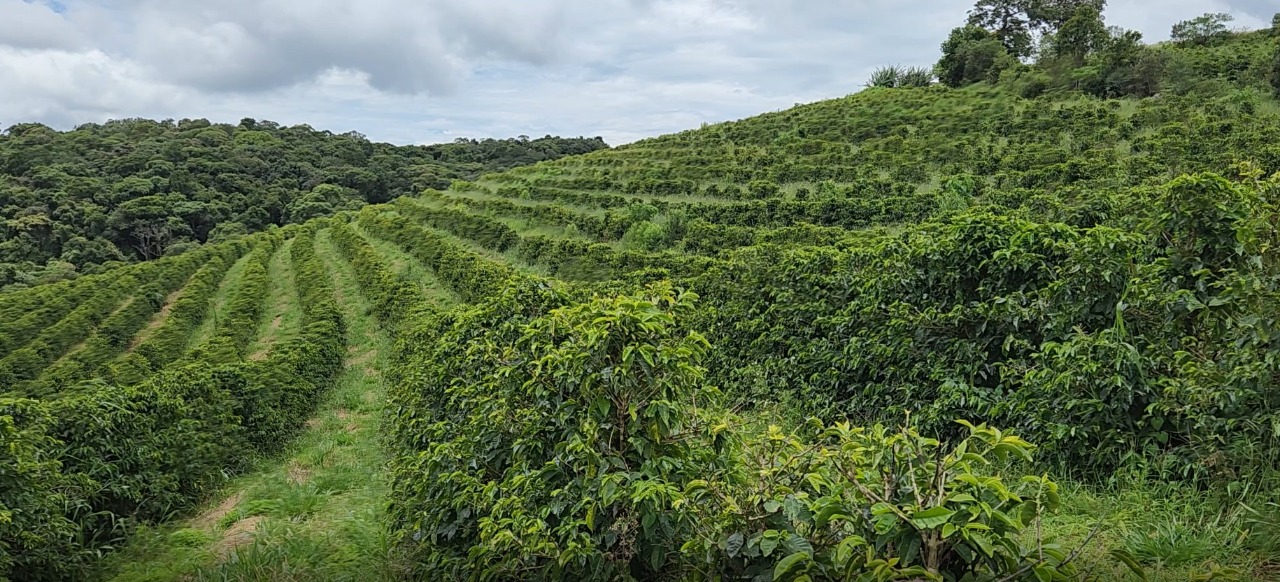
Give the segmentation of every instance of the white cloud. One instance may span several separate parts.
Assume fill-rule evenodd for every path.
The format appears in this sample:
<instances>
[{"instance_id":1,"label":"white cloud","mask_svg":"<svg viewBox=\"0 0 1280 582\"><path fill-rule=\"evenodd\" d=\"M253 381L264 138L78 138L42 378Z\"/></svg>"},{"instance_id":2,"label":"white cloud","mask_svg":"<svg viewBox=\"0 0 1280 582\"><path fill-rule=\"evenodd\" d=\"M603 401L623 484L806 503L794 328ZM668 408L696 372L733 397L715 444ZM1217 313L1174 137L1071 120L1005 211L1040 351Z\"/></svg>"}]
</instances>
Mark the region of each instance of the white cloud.
<instances>
[{"instance_id":1,"label":"white cloud","mask_svg":"<svg viewBox=\"0 0 1280 582\"><path fill-rule=\"evenodd\" d=\"M599 135L618 143L854 92L874 68L885 64L929 65L949 30L961 22L971 0L327 0L0 0L0 126L35 120L62 127L114 117L204 118L233 122L249 116L340 131L358 130L375 139L407 143L446 141L454 136ZM1141 30L1152 40L1166 38L1172 22L1210 11L1234 11L1243 26L1263 26L1274 0L1112 0L1107 15L1112 23Z\"/></svg>"},{"instance_id":2,"label":"white cloud","mask_svg":"<svg viewBox=\"0 0 1280 582\"><path fill-rule=\"evenodd\" d=\"M148 80L139 66L128 61L113 58L99 50L71 51L52 49L25 49L0 46L0 103L0 119L7 122L40 121L64 128L88 121L145 115L163 115L173 101L187 93L184 89Z\"/></svg>"},{"instance_id":3,"label":"white cloud","mask_svg":"<svg viewBox=\"0 0 1280 582\"><path fill-rule=\"evenodd\" d=\"M53 7L42 3L19 0L0 0L0 46L30 49L72 49L82 46L83 40L73 26L57 13Z\"/></svg>"}]
</instances>

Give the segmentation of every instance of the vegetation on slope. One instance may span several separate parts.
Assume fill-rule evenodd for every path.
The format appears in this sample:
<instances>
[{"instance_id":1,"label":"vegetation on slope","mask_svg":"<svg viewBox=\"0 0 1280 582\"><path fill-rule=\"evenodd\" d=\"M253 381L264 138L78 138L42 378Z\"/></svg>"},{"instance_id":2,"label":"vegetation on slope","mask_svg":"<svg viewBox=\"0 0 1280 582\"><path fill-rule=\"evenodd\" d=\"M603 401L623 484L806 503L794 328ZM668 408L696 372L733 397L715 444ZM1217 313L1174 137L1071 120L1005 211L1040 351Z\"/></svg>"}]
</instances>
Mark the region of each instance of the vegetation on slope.
<instances>
[{"instance_id":1,"label":"vegetation on slope","mask_svg":"<svg viewBox=\"0 0 1280 582\"><path fill-rule=\"evenodd\" d=\"M442 187L456 179L607 147L600 139L553 139L465 140L433 146L398 146L371 142L356 132L337 135L305 126L282 127L274 122L244 119L238 125L212 124L206 120L156 121L134 119L84 125L63 133L38 124L18 124L0 133L0 286L39 284L97 270L120 261L146 260L183 251L195 243L217 242L233 236L306 220L432 187Z\"/></svg>"},{"instance_id":2,"label":"vegetation on slope","mask_svg":"<svg viewBox=\"0 0 1280 582\"><path fill-rule=\"evenodd\" d=\"M425 579L646 579L873 580L1270 579L1277 567L1280 352L1274 340L1280 283L1275 224L1280 221L1280 112L1260 64L1280 50L1275 31L1225 33L1214 16L1179 25L1174 43L1140 48L1135 59L1193 63L1156 69L1131 93L1133 67L1096 85L1123 31L1099 33L1100 2L984 0L944 49L943 63L978 64L981 76L920 88L922 72L854 96L462 181L450 188L251 236L234 250L212 244L210 273L247 254L204 337L185 358L130 385L91 381L39 399L0 399L0 459L17 485L0 493L17 518L0 522L0 571L18 579L67 576L139 523L157 523L195 505L257 454L278 454L337 377L349 394L369 377L342 356L346 328L369 330L375 318L395 347L376 362L389 383L383 423L390 486L365 492L387 498L385 539L357 526L330 562L311 522L324 499L286 485L289 463L270 463L244 482L264 484L210 531L256 516L281 522L220 563L205 532L159 530L130 555L159 558L158 569L118 562L123 576L347 576L356 568ZM25 378L70 350L64 330L90 330L129 297L117 278L89 278L0 295L26 315L2 343ZM294 274L300 323L257 362L272 251L284 248ZM333 243L353 269L336 280L341 294L358 284L368 313L336 300L332 256L317 256L315 239ZM300 460L330 433L321 425L296 450ZM374 549L386 563L344 560L357 546ZM75 298L33 310L50 292L66 291ZM416 268L426 268L440 289L412 280ZM208 304L218 286L206 281L200 294Z\"/></svg>"}]
</instances>

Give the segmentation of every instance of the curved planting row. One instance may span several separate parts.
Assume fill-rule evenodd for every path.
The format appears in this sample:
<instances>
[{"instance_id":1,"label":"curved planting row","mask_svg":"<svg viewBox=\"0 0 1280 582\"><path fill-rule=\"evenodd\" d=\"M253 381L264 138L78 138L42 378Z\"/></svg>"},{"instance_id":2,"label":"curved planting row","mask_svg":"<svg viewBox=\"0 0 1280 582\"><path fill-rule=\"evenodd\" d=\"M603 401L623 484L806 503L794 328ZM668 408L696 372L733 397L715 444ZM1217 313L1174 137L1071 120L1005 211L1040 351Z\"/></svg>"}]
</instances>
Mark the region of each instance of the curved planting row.
<instances>
[{"instance_id":1,"label":"curved planting row","mask_svg":"<svg viewBox=\"0 0 1280 582\"><path fill-rule=\"evenodd\" d=\"M720 225L765 228L780 228L805 223L821 226L851 229L920 221L936 213L940 205L936 194L909 194L837 189L833 187L816 193L805 190L798 191L795 200L776 197L760 200L714 202L687 202L661 199L633 199L627 204L598 216L573 212L557 206L546 204L520 205L500 200L476 200L429 192L427 196L442 197L477 208L530 219L572 224L585 234L608 240L619 240L636 222L647 220L654 213L682 213L690 219L699 219ZM647 206L653 207L648 213L632 209Z\"/></svg>"},{"instance_id":2,"label":"curved planting row","mask_svg":"<svg viewBox=\"0 0 1280 582\"><path fill-rule=\"evenodd\" d=\"M517 245L520 241L520 235L509 226L491 218L469 213L460 209L413 204L411 199L401 199L395 208L410 213L415 218L467 240L471 240L485 248L501 253Z\"/></svg>"},{"instance_id":3,"label":"curved planting row","mask_svg":"<svg viewBox=\"0 0 1280 582\"><path fill-rule=\"evenodd\" d=\"M31 342L44 330L65 317L84 302L108 289L118 276L135 271L137 266L110 276L106 275L95 275L47 286L42 286L21 292L26 300L5 301L0 315L6 323L0 331L0 357L7 356Z\"/></svg>"},{"instance_id":4,"label":"curved planting row","mask_svg":"<svg viewBox=\"0 0 1280 582\"><path fill-rule=\"evenodd\" d=\"M187 351L192 335L209 314L212 301L220 284L233 263L249 248L255 237L223 245L222 253L214 256L193 276L171 307L160 326L149 336L136 345L125 355L104 367L103 376L113 382L124 384L135 384L176 361Z\"/></svg>"},{"instance_id":5,"label":"curved planting row","mask_svg":"<svg viewBox=\"0 0 1280 582\"><path fill-rule=\"evenodd\" d=\"M332 238L345 258L352 266L361 289L374 305L374 315L385 326L394 328L395 324L417 307L426 304L426 299L418 287L398 277L370 244L345 222L336 220L330 229Z\"/></svg>"},{"instance_id":6,"label":"curved planting row","mask_svg":"<svg viewBox=\"0 0 1280 582\"><path fill-rule=\"evenodd\" d=\"M303 333L278 346L263 361L220 363L205 359L174 364L129 387L100 381L84 382L66 395L41 401L0 397L0 467L14 468L0 492L0 509L15 519L0 520L0 578L38 581L75 579L102 550L118 544L136 524L163 521L192 506L231 475L249 466L254 452L278 449L305 421L320 390L330 383L342 365L344 327L333 296L332 282L314 253L314 231L322 225L312 223L301 230L291 250L299 289L305 304ZM255 251L263 262L279 239L274 235ZM251 331L257 321L245 320Z\"/></svg>"},{"instance_id":7,"label":"curved planting row","mask_svg":"<svg viewBox=\"0 0 1280 582\"><path fill-rule=\"evenodd\" d=\"M12 351L0 361L0 389L12 390L22 383L35 379L49 366L90 335L107 318L129 302L142 283L154 270L156 265L147 263L127 274L114 278L110 285L99 290L78 305L59 321L45 328L23 347Z\"/></svg>"},{"instance_id":8,"label":"curved planting row","mask_svg":"<svg viewBox=\"0 0 1280 582\"><path fill-rule=\"evenodd\" d=\"M227 303L224 313L218 314L212 336L201 345L194 348L186 356L186 361L209 361L219 363L230 363L244 359L247 350L255 338L258 328L257 324L263 313L269 288L267 272L269 261L284 240L279 231L264 238L249 255L245 269L241 272L238 284Z\"/></svg>"},{"instance_id":9,"label":"curved planting row","mask_svg":"<svg viewBox=\"0 0 1280 582\"><path fill-rule=\"evenodd\" d=\"M437 201L442 203L459 204L476 211L514 217L562 227L570 225L583 235L603 241L620 240L626 232L637 220L632 213L608 212L601 215L587 214L553 204L519 204L503 199L479 199L452 195L428 190L422 197L427 201ZM449 216L440 216L442 223L455 224L460 219ZM435 210L442 213L462 213L460 210L446 208ZM403 197L402 201L413 201ZM454 232L460 236L466 236L462 233ZM425 217L424 211L418 214Z\"/></svg>"},{"instance_id":10,"label":"curved planting row","mask_svg":"<svg viewBox=\"0 0 1280 582\"><path fill-rule=\"evenodd\" d=\"M437 209L424 206L409 199L401 199L392 206L406 216L463 238L472 232L493 234L474 241L478 244L492 250L508 250L527 264L543 267L556 277L568 280L593 281L633 278L635 273L649 271L638 276L644 280L662 276L691 276L706 270L715 260L710 258L685 255L673 252L660 252L656 253L618 249L610 245L581 239L564 239L539 235L522 237L504 224L494 219L468 213L455 209Z\"/></svg>"},{"instance_id":11,"label":"curved planting row","mask_svg":"<svg viewBox=\"0 0 1280 582\"><path fill-rule=\"evenodd\" d=\"M775 228L718 224L697 217L698 213L687 207L677 207L659 202L669 213L666 223L658 227L663 237L654 244L673 247L688 253L714 255L730 249L767 244L782 244L806 246L832 245L853 235L847 228L823 226L807 223ZM476 211L516 217L555 226L571 226L577 232L606 241L648 242L626 236L635 226L652 220L654 211L640 209L623 213L611 212L601 216L582 213L560 206L545 204L523 205L500 199L480 199L429 191L423 195L423 202L439 201L444 203L457 204ZM447 212L458 213L457 209L442 209L431 218L433 223L463 237L467 235L448 227L452 222ZM491 230L499 227L489 226Z\"/></svg>"},{"instance_id":12,"label":"curved planting row","mask_svg":"<svg viewBox=\"0 0 1280 582\"><path fill-rule=\"evenodd\" d=\"M404 216L387 214L385 206L373 206L362 210L358 221L365 230L377 237L397 243L434 271L437 277L456 292L465 302L475 302L499 293L517 271L508 265L480 255L453 240L449 236L421 228Z\"/></svg>"},{"instance_id":13,"label":"curved planting row","mask_svg":"<svg viewBox=\"0 0 1280 582\"><path fill-rule=\"evenodd\" d=\"M207 263L212 252L207 248L180 255L176 260L157 262L153 271L140 274L148 279L125 305L103 320L81 345L43 370L36 379L19 385L16 390L22 394L39 397L46 396L94 375L98 368L124 351L138 332L163 308L166 297L187 283L201 266Z\"/></svg>"},{"instance_id":14,"label":"curved planting row","mask_svg":"<svg viewBox=\"0 0 1280 582\"><path fill-rule=\"evenodd\" d=\"M324 223L312 222L303 226L289 248L302 310L302 330L298 335L273 347L264 360L243 363L242 375L247 381L239 395L244 405L238 411L244 420L248 440L260 451L276 450L303 425L316 404L319 393L330 385L342 366L345 343L345 324L335 300L332 280L315 252L315 232Z\"/></svg>"}]
</instances>

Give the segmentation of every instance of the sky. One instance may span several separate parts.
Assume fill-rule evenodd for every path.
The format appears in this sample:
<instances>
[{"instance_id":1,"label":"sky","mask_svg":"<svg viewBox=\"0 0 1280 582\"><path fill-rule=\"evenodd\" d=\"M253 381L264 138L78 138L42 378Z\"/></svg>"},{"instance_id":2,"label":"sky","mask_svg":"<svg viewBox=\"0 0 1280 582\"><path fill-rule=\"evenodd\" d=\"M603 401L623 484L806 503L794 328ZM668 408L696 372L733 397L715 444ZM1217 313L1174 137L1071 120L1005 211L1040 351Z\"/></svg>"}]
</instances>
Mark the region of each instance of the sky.
<instances>
[{"instance_id":1,"label":"sky","mask_svg":"<svg viewBox=\"0 0 1280 582\"><path fill-rule=\"evenodd\" d=\"M556 135L602 137L614 145L856 92L875 68L888 64L931 66L947 33L963 21L971 0L0 0L0 127L38 121L59 129L116 118L195 119L234 123L246 117L340 132L356 130L377 141L419 145L470 138ZM1110 0L1106 15L1108 23L1142 31L1149 42L1166 39L1173 23L1208 12L1230 12L1240 28L1264 28L1280 9L1280 0Z\"/></svg>"}]
</instances>

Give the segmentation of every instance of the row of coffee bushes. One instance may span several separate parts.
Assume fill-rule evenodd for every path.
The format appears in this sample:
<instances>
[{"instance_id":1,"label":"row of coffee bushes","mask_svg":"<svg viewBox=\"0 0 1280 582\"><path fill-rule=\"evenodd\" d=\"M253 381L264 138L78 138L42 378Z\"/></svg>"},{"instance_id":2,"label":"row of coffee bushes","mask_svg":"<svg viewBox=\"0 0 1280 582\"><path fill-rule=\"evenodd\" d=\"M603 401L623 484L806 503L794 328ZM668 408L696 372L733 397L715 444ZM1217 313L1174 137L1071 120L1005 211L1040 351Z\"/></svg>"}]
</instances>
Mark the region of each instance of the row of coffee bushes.
<instances>
[{"instance_id":1,"label":"row of coffee bushes","mask_svg":"<svg viewBox=\"0 0 1280 582\"><path fill-rule=\"evenodd\" d=\"M875 570L887 580L978 575L994 579L1036 569L1047 577L1069 579L1075 575L1066 552L1031 541L1026 532L1057 507L1056 485L1046 479L1013 475L1005 482L958 460L963 457L985 467L989 458L1011 452L1026 459L1030 445L982 425L954 449L910 430L853 429L844 424L787 434L775 428L755 437L725 408L719 392L708 383L702 363L712 346L684 326L695 309L695 296L663 285L620 296L590 298L574 287L515 277L499 294L471 306L414 318L402 329L389 397L388 440L392 448L391 526L395 542L422 579L840 579L843 573ZM911 549L928 539L953 560ZM927 508L920 496L945 500Z\"/></svg>"},{"instance_id":2,"label":"row of coffee bushes","mask_svg":"<svg viewBox=\"0 0 1280 582\"><path fill-rule=\"evenodd\" d=\"M22 384L35 379L48 367L85 339L109 316L132 298L142 283L157 268L153 265L145 264L131 269L85 299L58 321L42 329L26 345L11 352L0 360L0 391L14 390Z\"/></svg>"},{"instance_id":3,"label":"row of coffee bushes","mask_svg":"<svg viewBox=\"0 0 1280 582\"><path fill-rule=\"evenodd\" d=\"M369 242L362 237L347 223L338 217L330 228L331 236L346 260L352 265L359 287L373 304L373 315L384 325L392 329L415 309L425 304L426 300L419 287L395 274Z\"/></svg>"},{"instance_id":4,"label":"row of coffee bushes","mask_svg":"<svg viewBox=\"0 0 1280 582\"><path fill-rule=\"evenodd\" d=\"M459 203L478 211L490 212L553 224L572 225L584 235L606 241L620 240L635 223L652 219L655 212L674 213L719 225L749 228L774 229L806 224L845 229L859 229L871 226L918 222L935 213L939 207L937 195L854 195L837 189L822 193L813 200L785 200L780 198L735 202L680 202L658 199L647 201L637 200L625 210L613 210L600 215L582 213L551 204L522 205L503 200L477 199L428 191L424 196L428 199Z\"/></svg>"},{"instance_id":5,"label":"row of coffee bushes","mask_svg":"<svg viewBox=\"0 0 1280 582\"><path fill-rule=\"evenodd\" d=\"M158 328L126 354L103 368L102 375L112 382L123 384L136 384L177 360L187 351L195 332L210 314L212 301L231 266L260 239L267 235L263 234L223 244L220 253L213 256L191 279L174 302Z\"/></svg>"},{"instance_id":6,"label":"row of coffee bushes","mask_svg":"<svg viewBox=\"0 0 1280 582\"><path fill-rule=\"evenodd\" d=\"M1232 479L1275 463L1255 443L1276 442L1279 357L1272 334L1278 269L1273 256L1276 185L1259 189L1206 175L1180 178L1161 188L1140 191L1129 226L1078 228L1059 223L1031 221L975 209L844 248L746 248L687 283L713 308L701 311L693 324L718 346L708 359L712 381L743 400L792 399L828 416L872 419L899 416L907 409L924 430L948 434L955 418L983 419L1019 431L1041 444L1047 458L1069 471L1106 473L1136 457L1177 479Z\"/></svg>"},{"instance_id":7,"label":"row of coffee bushes","mask_svg":"<svg viewBox=\"0 0 1280 582\"><path fill-rule=\"evenodd\" d=\"M225 312L220 315L214 326L212 335L202 344L189 351L185 359L189 361L210 361L220 363L237 362L244 358L249 347L255 338L269 293L268 264L285 239L284 229L268 232L249 254L236 286L228 299Z\"/></svg>"},{"instance_id":8,"label":"row of coffee bushes","mask_svg":"<svg viewBox=\"0 0 1280 582\"><path fill-rule=\"evenodd\" d=\"M434 272L437 277L456 292L463 301L475 302L499 293L514 274L514 269L508 265L479 254L447 235L420 227L409 218L400 214L393 214L390 210L407 206L402 203L391 207L383 206L366 207L359 213L359 224L367 231L377 237L397 243Z\"/></svg>"},{"instance_id":9,"label":"row of coffee bushes","mask_svg":"<svg viewBox=\"0 0 1280 582\"><path fill-rule=\"evenodd\" d=\"M683 231L674 233L673 243L684 253L715 255L730 249L765 244L816 246L830 245L851 236L851 231L844 227L821 226L805 223L775 228L716 224L699 217L680 224ZM585 235L607 241L621 240L627 231L643 217L631 212L612 212L602 216L582 213L563 206L548 204L517 204L508 200L471 198L428 190L422 197L425 203L458 204L479 213L491 212L498 215L511 216L555 226L570 226ZM475 238L453 228L453 221L434 219L421 213L415 213L416 217L422 218L435 226L467 238ZM698 216L702 207L673 205L664 201L657 201L662 208L673 210L683 216ZM641 199L635 199L635 204L646 205Z\"/></svg>"},{"instance_id":10,"label":"row of coffee bushes","mask_svg":"<svg viewBox=\"0 0 1280 582\"><path fill-rule=\"evenodd\" d=\"M924 527L893 516L861 529L831 515L855 515L886 499L910 516L927 508L912 506L914 493L882 488L885 473L925 488L938 481L932 462L962 454L988 455L993 446L1022 447L1022 442L982 426L958 453L914 433L831 431L819 437L778 434L744 445L739 421L727 415L701 364L711 350L701 336L685 331L685 320L693 316L693 295L661 287L614 299L590 299L599 289L557 283L509 271L512 275L489 297L465 292L474 304L441 313L423 309L397 323L397 353L391 370L387 430L392 452L391 532L420 577L444 579L545 579L747 577L782 571L781 580L859 570L885 558L891 577L921 576L926 571L994 571L1009 574L1032 563L1046 573L1073 575L1064 553L1037 554L1034 546L1019 541L1034 518L1001 522L989 516L963 524L944 518ZM945 544L968 556L995 539L1000 559L939 565L909 551L896 556L891 539L910 545L912 537L939 537L944 527L967 528L981 537L957 536ZM1048 513L1053 506L1030 494L998 509L1016 515ZM413 231L406 219L383 207L377 217L367 209L361 223L384 222L379 237L396 228ZM888 450L905 442L921 449L918 459L895 455L839 456L841 450ZM396 293L391 277L370 277L364 291L380 303ZM996 483L982 475L945 473L938 489L966 488L965 483ZM868 479L855 487L835 469L869 460ZM456 271L448 280L493 282L482 269L466 276ZM842 495L830 497L811 478L823 474ZM416 255L413 242L436 246L442 239L402 237L405 248ZM1053 484L1012 479L1029 492ZM973 515L957 500L945 516ZM381 259L369 252L361 263L376 271ZM975 500L995 492L979 484L970 492Z\"/></svg>"},{"instance_id":11,"label":"row of coffee bushes","mask_svg":"<svg viewBox=\"0 0 1280 582\"><path fill-rule=\"evenodd\" d=\"M328 222L314 221L302 226L289 247L302 311L302 330L298 335L273 347L264 360L243 363L240 370L244 381L238 394L241 406L237 408L251 444L260 451L267 452L277 449L304 424L316 405L319 394L328 387L341 369L345 343L345 324L335 300L332 279L315 252L315 232Z\"/></svg>"},{"instance_id":12,"label":"row of coffee bushes","mask_svg":"<svg viewBox=\"0 0 1280 582\"><path fill-rule=\"evenodd\" d=\"M57 392L75 383L92 377L100 367L125 351L141 329L148 324L164 306L168 296L186 285L196 271L211 260L221 261L216 248L205 247L168 260L157 261L149 271L141 273L141 286L126 303L104 319L80 345L43 370L36 379L19 385L17 392L34 397L43 397Z\"/></svg>"},{"instance_id":13,"label":"row of coffee bushes","mask_svg":"<svg viewBox=\"0 0 1280 582\"><path fill-rule=\"evenodd\" d=\"M0 320L6 323L0 331L0 358L29 343L44 329L60 320L84 301L97 294L110 285L113 279L105 275L92 275L71 280L0 294Z\"/></svg>"},{"instance_id":14,"label":"row of coffee bushes","mask_svg":"<svg viewBox=\"0 0 1280 582\"><path fill-rule=\"evenodd\" d=\"M516 231L506 224L491 218L470 213L455 207L441 207L407 203L397 204L399 210L410 214L415 218L432 226L449 232L461 238L471 240L484 247L502 253L519 243L520 237ZM406 203L412 200L404 199Z\"/></svg>"},{"instance_id":15,"label":"row of coffee bushes","mask_svg":"<svg viewBox=\"0 0 1280 582\"><path fill-rule=\"evenodd\" d=\"M136 524L163 521L191 507L231 475L247 467L257 452L275 450L306 421L321 390L332 382L342 364L345 329L332 293L332 281L314 252L314 231L322 225L314 222L301 229L291 249L303 311L303 332L273 349L263 361L221 363L206 359L180 361L134 385L118 385L99 380L80 385L66 395L42 401L0 398L0 466L10 469L12 487L0 489L0 511L18 518L0 522L0 578L23 580L67 580L82 575L90 561L120 542ZM278 246L280 234L264 235L268 247ZM257 320L244 323L257 330Z\"/></svg>"},{"instance_id":16,"label":"row of coffee bushes","mask_svg":"<svg viewBox=\"0 0 1280 582\"><path fill-rule=\"evenodd\" d=\"M625 207L640 199L626 197L614 194L606 194L547 186L507 186L498 188L495 194L503 198L520 199L545 202L550 202L603 210Z\"/></svg>"},{"instance_id":17,"label":"row of coffee bushes","mask_svg":"<svg viewBox=\"0 0 1280 582\"><path fill-rule=\"evenodd\" d=\"M514 217L556 226L572 226L584 236L603 241L620 240L625 233L638 219L630 212L608 212L600 215L583 213L556 204L518 204L502 199L479 199L456 196L428 190L423 196L427 201L441 203L454 203L479 212ZM455 220L432 221L439 228L443 228L462 236L466 235L451 228ZM402 199L401 204L415 210L414 206L408 205L413 199ZM426 220L431 218L419 212L419 216Z\"/></svg>"},{"instance_id":18,"label":"row of coffee bushes","mask_svg":"<svg viewBox=\"0 0 1280 582\"><path fill-rule=\"evenodd\" d=\"M684 236L680 242L680 249L686 253L714 255L737 248L769 244L808 246L826 246L833 245L853 235L849 230L837 227L827 227L804 223L778 228L761 228L716 224L700 219L688 221Z\"/></svg>"},{"instance_id":19,"label":"row of coffee bushes","mask_svg":"<svg viewBox=\"0 0 1280 582\"><path fill-rule=\"evenodd\" d=\"M434 208L441 204L454 206L449 210L471 214L487 214L512 217L556 227L569 227L587 238L602 241L618 241L634 223L645 217L626 212L607 212L603 214L593 214L556 204L519 204L504 199L457 196L446 192L428 191L421 196L422 203ZM404 198L397 202L416 218L465 238L471 238L454 227L455 220L443 220L420 210L412 198ZM497 224L495 219L483 217L478 219ZM649 214L653 214L656 207L651 207ZM638 198L635 204L644 204ZM461 211L465 208L471 212ZM486 244L486 248L494 248Z\"/></svg>"},{"instance_id":20,"label":"row of coffee bushes","mask_svg":"<svg viewBox=\"0 0 1280 582\"><path fill-rule=\"evenodd\" d=\"M870 226L922 221L936 210L935 196L908 195L904 196L833 198L811 201L773 199L722 204L695 204L671 203L671 209L683 209L689 216L724 225L775 228L790 226L805 223L823 226L858 229Z\"/></svg>"},{"instance_id":21,"label":"row of coffee bushes","mask_svg":"<svg viewBox=\"0 0 1280 582\"><path fill-rule=\"evenodd\" d=\"M468 213L457 209L439 209L425 206L410 199L400 199L394 205L397 211L413 219L463 238L467 238L486 248L499 252L511 250L521 261L547 269L553 276L567 280L600 281L626 278L628 273L644 270L664 270L671 276L690 276L705 270L712 259L701 257L692 257L672 252L651 253L636 251L621 251L610 245L579 239L564 239L539 235L522 237L505 225L495 219ZM504 233L504 236L475 239L468 236L470 232Z\"/></svg>"}]
</instances>

